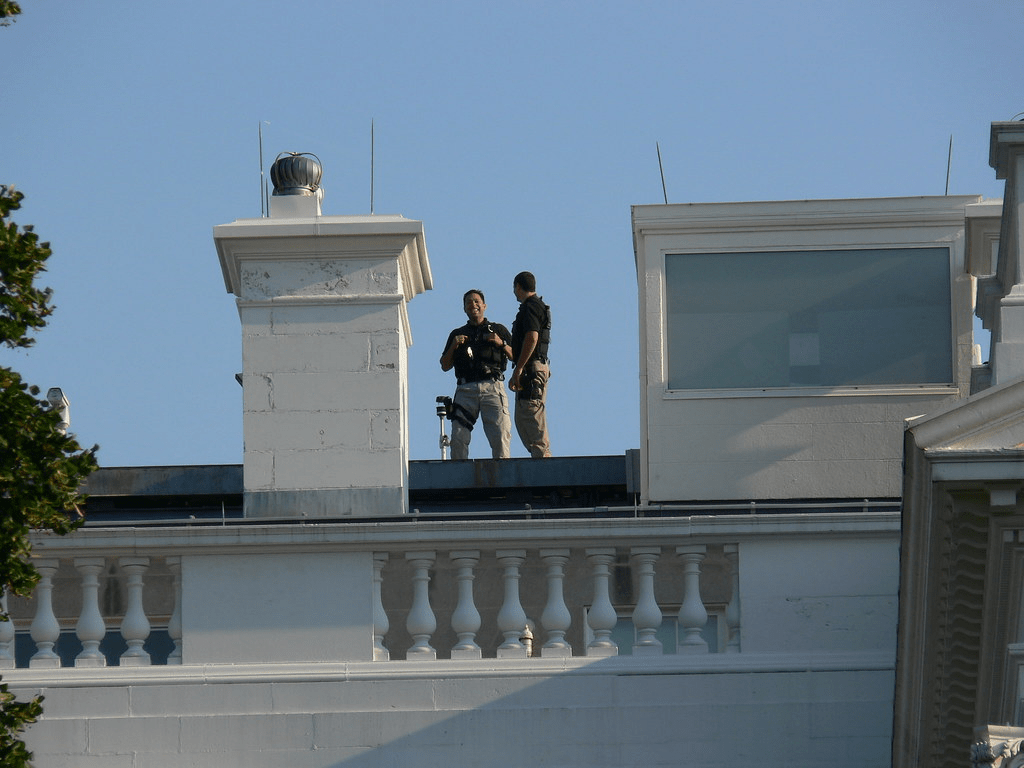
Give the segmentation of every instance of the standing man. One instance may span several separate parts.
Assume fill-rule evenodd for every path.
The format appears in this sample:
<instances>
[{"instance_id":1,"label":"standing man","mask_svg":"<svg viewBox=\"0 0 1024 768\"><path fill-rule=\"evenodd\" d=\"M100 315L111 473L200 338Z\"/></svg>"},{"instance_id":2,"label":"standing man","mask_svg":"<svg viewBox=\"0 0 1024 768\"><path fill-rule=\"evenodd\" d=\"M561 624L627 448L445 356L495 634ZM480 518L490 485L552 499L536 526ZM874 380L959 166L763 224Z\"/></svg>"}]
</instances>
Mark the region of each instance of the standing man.
<instances>
[{"instance_id":1,"label":"standing man","mask_svg":"<svg viewBox=\"0 0 1024 768\"><path fill-rule=\"evenodd\" d=\"M511 334L503 325L489 322L484 315L486 308L484 293L473 288L464 294L463 303L468 323L450 333L440 360L441 370L448 371L454 367L457 379L457 389L452 403L450 417L452 421L451 454L453 460L468 459L471 433L478 417L482 419L484 431L491 447L493 459L509 458L511 428L507 397L502 383L507 362L511 355Z\"/></svg>"},{"instance_id":2,"label":"standing man","mask_svg":"<svg viewBox=\"0 0 1024 768\"><path fill-rule=\"evenodd\" d=\"M551 320L550 309L536 293L536 280L532 273L523 271L514 277L513 290L520 307L512 327L512 359L516 366L510 380L510 389L516 392L515 423L520 438L533 459L551 456L546 420L546 387L550 374L548 360Z\"/></svg>"}]
</instances>

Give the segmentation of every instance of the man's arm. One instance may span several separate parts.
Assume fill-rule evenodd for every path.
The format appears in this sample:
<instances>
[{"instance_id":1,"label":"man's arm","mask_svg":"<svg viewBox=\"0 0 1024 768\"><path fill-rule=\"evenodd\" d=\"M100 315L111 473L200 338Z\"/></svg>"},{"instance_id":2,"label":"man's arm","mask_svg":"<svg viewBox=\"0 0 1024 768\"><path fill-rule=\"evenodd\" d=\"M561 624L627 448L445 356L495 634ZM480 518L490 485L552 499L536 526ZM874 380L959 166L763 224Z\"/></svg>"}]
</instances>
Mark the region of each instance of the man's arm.
<instances>
[{"instance_id":1,"label":"man's arm","mask_svg":"<svg viewBox=\"0 0 1024 768\"><path fill-rule=\"evenodd\" d=\"M511 335L505 326L495 325L495 328L488 340L500 348L505 358L512 360Z\"/></svg>"},{"instance_id":2,"label":"man's arm","mask_svg":"<svg viewBox=\"0 0 1024 768\"><path fill-rule=\"evenodd\" d=\"M514 391L520 389L520 375L536 348L539 342L539 331L528 331L524 336L522 348L519 357L515 362L516 366L511 377L509 387Z\"/></svg>"},{"instance_id":3,"label":"man's arm","mask_svg":"<svg viewBox=\"0 0 1024 768\"><path fill-rule=\"evenodd\" d=\"M467 341L466 335L451 335L449 339L449 344L440 358L440 365L443 371L448 372L454 365L454 355L458 348Z\"/></svg>"}]
</instances>

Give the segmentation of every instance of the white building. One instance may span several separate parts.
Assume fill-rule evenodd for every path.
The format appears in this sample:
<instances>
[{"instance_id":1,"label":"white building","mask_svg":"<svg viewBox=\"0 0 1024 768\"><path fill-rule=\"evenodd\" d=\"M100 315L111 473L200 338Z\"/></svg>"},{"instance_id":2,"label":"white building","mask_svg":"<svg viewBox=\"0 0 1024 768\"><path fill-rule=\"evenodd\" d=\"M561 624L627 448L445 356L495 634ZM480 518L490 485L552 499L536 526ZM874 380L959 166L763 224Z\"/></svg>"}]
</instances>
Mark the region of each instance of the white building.
<instances>
[{"instance_id":1,"label":"white building","mask_svg":"<svg viewBox=\"0 0 1024 768\"><path fill-rule=\"evenodd\" d=\"M23 696L43 692L45 713L26 738L40 766L352 766L608 766L892 766L907 766L904 730L932 739L927 660L916 652L942 622L902 609L899 688L895 687L905 420L925 453L963 428L997 443L1024 440L1004 395L1024 371L1012 369L1024 334L1012 298L1021 283L1018 236L981 236L1008 219L998 205L967 197L639 206L632 211L640 301L641 447L621 458L408 463L406 303L433 283L420 223L395 216L323 216L316 195L280 196L266 218L221 225L213 232L228 288L237 298L242 329L245 451L243 467L103 469L90 480L90 524L69 537L39 536L34 546L43 580L32 603L12 607L20 637L0 636L4 681ZM980 302L996 320L991 368L972 364L973 287L996 238L1000 244L998 276ZM1019 513L1012 470L989 483L999 509ZM1016 666L1003 664L987 680L1016 681ZM977 421L968 426L952 415L964 403ZM925 569L921 577L936 590L943 575ZM940 654L935 660L955 678L956 662ZM904 595L917 572L904 561ZM911 494L906 511L929 508ZM1003 622L1004 640L1024 641ZM1016 682L1002 699L1020 700Z\"/></svg>"},{"instance_id":2,"label":"white building","mask_svg":"<svg viewBox=\"0 0 1024 768\"><path fill-rule=\"evenodd\" d=\"M989 365L974 394L911 420L907 432L897 681L894 732L894 764L932 767L973 765L1007 768L1023 764L1024 680L1021 673L1024 649L1024 595L1021 566L1024 537L1024 502L1020 496L1024 480L1024 269L1021 204L1024 200L1024 122L993 123L989 162L1006 185L1003 205L980 209L967 222L971 272L978 276L977 313L993 336Z\"/></svg>"}]
</instances>

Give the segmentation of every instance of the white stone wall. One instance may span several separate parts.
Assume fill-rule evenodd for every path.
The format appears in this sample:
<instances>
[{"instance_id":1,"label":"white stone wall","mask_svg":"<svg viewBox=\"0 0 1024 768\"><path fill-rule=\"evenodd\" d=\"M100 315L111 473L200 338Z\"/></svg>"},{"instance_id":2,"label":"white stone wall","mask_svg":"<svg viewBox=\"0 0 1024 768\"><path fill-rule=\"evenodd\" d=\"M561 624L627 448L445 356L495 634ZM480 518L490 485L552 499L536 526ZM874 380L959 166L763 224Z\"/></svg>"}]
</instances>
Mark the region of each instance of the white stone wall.
<instances>
[{"instance_id":1,"label":"white stone wall","mask_svg":"<svg viewBox=\"0 0 1024 768\"><path fill-rule=\"evenodd\" d=\"M395 216L247 219L216 227L214 234L228 291L236 294L242 328L245 516L251 517L318 517L360 514L401 514L407 511L408 438L406 350L411 341L405 302L432 285L421 223Z\"/></svg>"},{"instance_id":2,"label":"white stone wall","mask_svg":"<svg viewBox=\"0 0 1024 768\"><path fill-rule=\"evenodd\" d=\"M972 280L964 269L965 210L977 197L930 198L633 206L633 222L640 302L641 454L642 498L649 502L708 500L898 497L901 491L901 462L904 419L929 412L969 392L972 345ZM950 315L954 382L938 386L852 387L826 389L704 390L669 390L667 367L665 255L673 254L889 248L946 246L950 252Z\"/></svg>"},{"instance_id":3,"label":"white stone wall","mask_svg":"<svg viewBox=\"0 0 1024 768\"><path fill-rule=\"evenodd\" d=\"M743 651L753 653L773 652L784 648L794 652L818 652L883 651L894 654L898 613L899 545L897 537L851 540L842 540L819 537L784 541L761 540L744 546L740 576L743 601Z\"/></svg>"},{"instance_id":4,"label":"white stone wall","mask_svg":"<svg viewBox=\"0 0 1024 768\"><path fill-rule=\"evenodd\" d=\"M341 659L372 660L373 618L371 596L372 563L370 553L304 552L193 555L182 558L182 662L186 665L221 664L325 662Z\"/></svg>"},{"instance_id":5,"label":"white stone wall","mask_svg":"<svg viewBox=\"0 0 1024 768\"><path fill-rule=\"evenodd\" d=\"M768 499L899 497L901 488L903 420L934 410L951 397L934 395L811 397L750 397L711 399L666 399L663 387L651 386L647 392L651 415L646 434L651 501L706 499Z\"/></svg>"},{"instance_id":6,"label":"white stone wall","mask_svg":"<svg viewBox=\"0 0 1024 768\"><path fill-rule=\"evenodd\" d=\"M178 666L6 669L2 677L20 697L44 693L44 717L27 735L40 767L274 767L509 766L521 763L564 768L641 766L889 768L898 581L898 517L888 513L820 515L723 515L680 519L536 521L522 527L501 523L408 524L286 525L119 532L94 530L40 540L42 554L66 557L122 546L137 552L192 550L182 556L184 664ZM590 545L662 540L669 550L686 538L739 544L740 651L683 654L668 646L661 655L585 656L581 646L572 657L448 660L446 644L436 660L372 661L371 553L394 549L392 561L413 545L437 550L441 561L453 550L528 543L528 555L536 565L536 551L571 539ZM494 569L477 574L476 592L502 593ZM579 600L590 600L588 586L568 592L577 622ZM679 591L661 590L658 602L679 604ZM526 577L522 588L533 597L546 587ZM438 622L451 621L451 609L437 608ZM660 568L669 569L676 559L666 550ZM497 629L489 621L480 633L489 636ZM385 569L385 584L401 578Z\"/></svg>"},{"instance_id":7,"label":"white stone wall","mask_svg":"<svg viewBox=\"0 0 1024 768\"><path fill-rule=\"evenodd\" d=\"M76 688L44 688L47 715L26 736L38 765L50 768L284 768L386 768L392 766L507 768L521 764L567 768L620 768L624 766L728 768L747 764L766 768L887 768L890 761L892 672L866 663L859 669L816 668L815 660L747 670L651 672L614 658L572 670L509 674L472 667L446 676L420 676L414 666L394 679L357 677L354 669L320 681L225 681Z\"/></svg>"}]
</instances>

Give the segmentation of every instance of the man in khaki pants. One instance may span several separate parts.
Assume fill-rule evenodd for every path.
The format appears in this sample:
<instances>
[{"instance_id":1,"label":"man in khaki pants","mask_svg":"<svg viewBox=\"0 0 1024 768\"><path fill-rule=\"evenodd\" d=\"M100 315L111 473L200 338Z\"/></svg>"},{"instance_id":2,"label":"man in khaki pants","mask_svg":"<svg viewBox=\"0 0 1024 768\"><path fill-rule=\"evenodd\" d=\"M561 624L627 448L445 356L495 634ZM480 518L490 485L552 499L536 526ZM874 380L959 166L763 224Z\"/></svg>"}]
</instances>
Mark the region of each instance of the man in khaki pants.
<instances>
[{"instance_id":1,"label":"man in khaki pants","mask_svg":"<svg viewBox=\"0 0 1024 768\"><path fill-rule=\"evenodd\" d=\"M516 364L509 383L510 389L516 393L514 422L521 441L533 458L551 457L546 418L546 390L550 373L548 355L551 322L550 309L536 293L536 279L532 273L523 271L514 277L513 290L520 307L512 327L512 360Z\"/></svg>"},{"instance_id":2,"label":"man in khaki pants","mask_svg":"<svg viewBox=\"0 0 1024 768\"><path fill-rule=\"evenodd\" d=\"M511 352L509 331L501 324L489 322L485 316L486 305L482 291L473 288L464 294L463 301L468 323L450 333L440 360L441 370L448 371L454 367L458 385L451 407L450 417L452 421L451 454L453 460L467 460L472 431L479 416L492 451L492 459L510 458L510 421L507 397L503 385L505 368Z\"/></svg>"}]
</instances>

